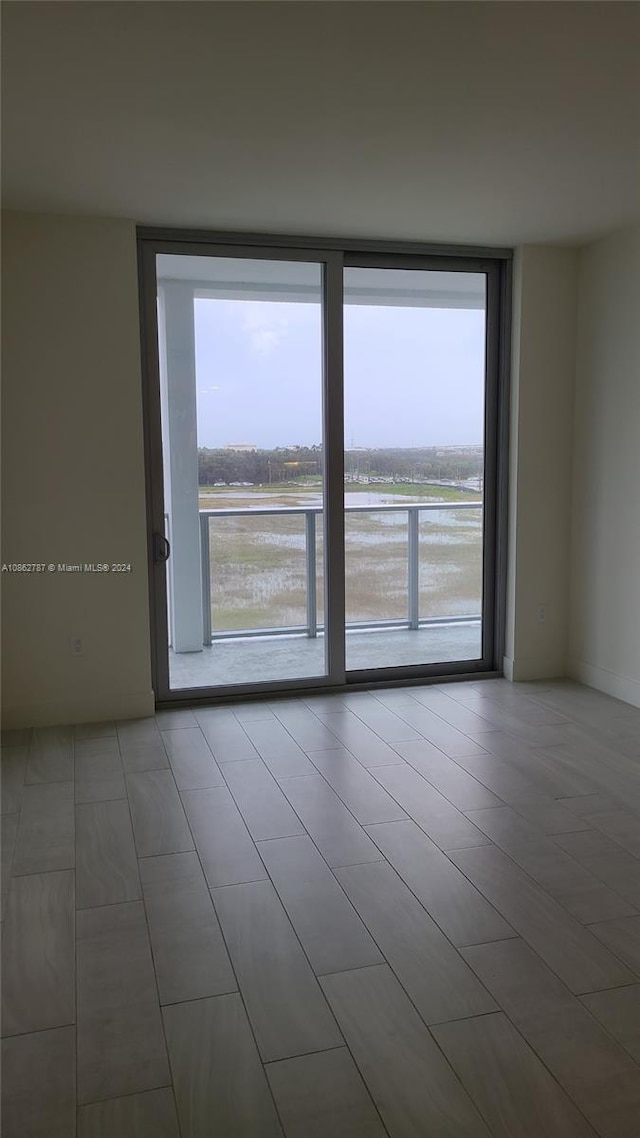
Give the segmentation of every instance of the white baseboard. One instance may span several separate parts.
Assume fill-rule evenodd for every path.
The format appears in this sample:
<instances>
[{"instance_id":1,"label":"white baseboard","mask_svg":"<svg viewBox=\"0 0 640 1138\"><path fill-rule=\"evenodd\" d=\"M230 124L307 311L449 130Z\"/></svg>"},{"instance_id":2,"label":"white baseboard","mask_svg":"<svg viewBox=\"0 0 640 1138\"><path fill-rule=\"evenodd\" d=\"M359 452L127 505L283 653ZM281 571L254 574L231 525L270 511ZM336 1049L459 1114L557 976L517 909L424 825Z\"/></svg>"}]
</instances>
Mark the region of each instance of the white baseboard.
<instances>
[{"instance_id":1,"label":"white baseboard","mask_svg":"<svg viewBox=\"0 0 640 1138\"><path fill-rule=\"evenodd\" d=\"M607 694L637 707L640 707L640 682L631 679L580 660L569 659L568 672L570 677Z\"/></svg>"},{"instance_id":2,"label":"white baseboard","mask_svg":"<svg viewBox=\"0 0 640 1138\"><path fill-rule=\"evenodd\" d=\"M2 710L2 726L6 729L121 720L153 716L155 709L155 698L152 690L135 692L101 693L78 695L67 699L46 701L38 704L10 705L4 704Z\"/></svg>"},{"instance_id":3,"label":"white baseboard","mask_svg":"<svg viewBox=\"0 0 640 1138\"><path fill-rule=\"evenodd\" d=\"M551 662L531 657L514 658L505 656L503 660L503 672L505 677L512 682L529 682L564 678L567 674L564 666L560 665L557 660Z\"/></svg>"}]
</instances>

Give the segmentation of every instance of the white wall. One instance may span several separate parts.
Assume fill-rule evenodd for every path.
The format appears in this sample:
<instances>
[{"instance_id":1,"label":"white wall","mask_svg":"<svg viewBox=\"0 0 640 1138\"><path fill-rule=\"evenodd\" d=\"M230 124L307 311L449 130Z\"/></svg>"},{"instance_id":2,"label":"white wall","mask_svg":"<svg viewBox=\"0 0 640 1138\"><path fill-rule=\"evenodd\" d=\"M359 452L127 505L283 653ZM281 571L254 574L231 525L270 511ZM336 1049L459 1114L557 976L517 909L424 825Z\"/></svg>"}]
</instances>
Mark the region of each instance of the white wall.
<instances>
[{"instance_id":1,"label":"white wall","mask_svg":"<svg viewBox=\"0 0 640 1138\"><path fill-rule=\"evenodd\" d=\"M578 253L574 250L550 246L523 246L515 252L514 273L509 521L509 552L506 637L504 670L512 680L531 680L565 675L566 666L570 561L572 439Z\"/></svg>"},{"instance_id":2,"label":"white wall","mask_svg":"<svg viewBox=\"0 0 640 1138\"><path fill-rule=\"evenodd\" d=\"M571 617L569 674L640 707L640 227L617 233L584 249L580 257L574 457Z\"/></svg>"},{"instance_id":3,"label":"white wall","mask_svg":"<svg viewBox=\"0 0 640 1138\"><path fill-rule=\"evenodd\" d=\"M3 562L132 562L131 575L3 575L3 720L8 726L104 719L152 713L146 556L143 447L135 235L133 222L7 213L4 220L3 485ZM571 587L570 673L634 702L640 702L640 325L640 231L617 235L582 252L549 246L526 246L516 251L515 265L508 610L505 673L517 681L566 674L569 598ZM580 270L580 314L574 463L572 454L578 266ZM71 636L82 636L86 654L73 658L68 647Z\"/></svg>"},{"instance_id":4,"label":"white wall","mask_svg":"<svg viewBox=\"0 0 640 1138\"><path fill-rule=\"evenodd\" d=\"M6 213L3 225L3 562L132 562L131 575L3 574L3 720L7 726L84 721L150 714L154 706L151 688L145 522L144 477L135 226L130 222ZM69 643L71 636L83 637L84 656L71 657Z\"/></svg>"}]
</instances>

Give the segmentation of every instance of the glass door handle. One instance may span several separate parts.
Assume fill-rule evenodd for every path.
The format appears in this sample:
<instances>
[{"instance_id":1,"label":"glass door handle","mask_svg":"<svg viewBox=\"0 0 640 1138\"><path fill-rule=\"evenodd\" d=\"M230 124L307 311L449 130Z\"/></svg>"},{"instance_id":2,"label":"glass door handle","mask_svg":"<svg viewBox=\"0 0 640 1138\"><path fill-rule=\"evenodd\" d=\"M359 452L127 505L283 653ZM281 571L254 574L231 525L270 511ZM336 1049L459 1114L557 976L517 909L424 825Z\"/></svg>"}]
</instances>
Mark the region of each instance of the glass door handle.
<instances>
[{"instance_id":1,"label":"glass door handle","mask_svg":"<svg viewBox=\"0 0 640 1138\"><path fill-rule=\"evenodd\" d=\"M154 532L153 537L153 557L155 563L165 563L169 558L171 550L169 541L163 534Z\"/></svg>"}]
</instances>

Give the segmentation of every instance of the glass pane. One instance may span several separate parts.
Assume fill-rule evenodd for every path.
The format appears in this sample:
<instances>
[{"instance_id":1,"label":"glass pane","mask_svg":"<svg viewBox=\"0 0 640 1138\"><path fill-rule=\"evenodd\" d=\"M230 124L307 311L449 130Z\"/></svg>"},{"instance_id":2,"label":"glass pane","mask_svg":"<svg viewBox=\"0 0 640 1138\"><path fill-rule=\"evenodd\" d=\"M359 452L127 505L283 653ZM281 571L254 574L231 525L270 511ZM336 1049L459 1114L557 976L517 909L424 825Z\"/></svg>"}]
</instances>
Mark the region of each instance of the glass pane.
<instances>
[{"instance_id":1,"label":"glass pane","mask_svg":"<svg viewBox=\"0 0 640 1138\"><path fill-rule=\"evenodd\" d=\"M322 266L314 263L171 255L157 257L159 333L166 525L172 548L167 568L170 638L170 688L246 684L326 675L320 598L324 576L321 534L323 526L322 403Z\"/></svg>"},{"instance_id":2,"label":"glass pane","mask_svg":"<svg viewBox=\"0 0 640 1138\"><path fill-rule=\"evenodd\" d=\"M482 643L482 593L486 283L484 274L410 270L347 268L344 275L345 399L346 660L348 670L480 659Z\"/></svg>"},{"instance_id":3,"label":"glass pane","mask_svg":"<svg viewBox=\"0 0 640 1138\"><path fill-rule=\"evenodd\" d=\"M348 625L382 621L402 621L406 615L407 581L407 551L408 533L406 513L392 512L376 512L362 508L362 494L347 492L344 498L351 511L345 515L346 619ZM351 508L354 498L358 503Z\"/></svg>"}]
</instances>

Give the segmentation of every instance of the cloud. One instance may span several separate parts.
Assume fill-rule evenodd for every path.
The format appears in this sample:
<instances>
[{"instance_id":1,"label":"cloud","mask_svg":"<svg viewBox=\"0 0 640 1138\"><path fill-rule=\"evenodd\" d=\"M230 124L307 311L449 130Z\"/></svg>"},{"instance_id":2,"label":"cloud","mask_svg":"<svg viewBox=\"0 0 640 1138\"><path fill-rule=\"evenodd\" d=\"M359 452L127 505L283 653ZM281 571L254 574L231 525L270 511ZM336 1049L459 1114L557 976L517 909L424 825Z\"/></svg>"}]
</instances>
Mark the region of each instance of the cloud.
<instances>
[{"instance_id":1,"label":"cloud","mask_svg":"<svg viewBox=\"0 0 640 1138\"><path fill-rule=\"evenodd\" d=\"M249 344L256 354L264 357L269 355L282 341L286 336L289 329L289 322L285 315L274 310L277 305L261 302L250 302L243 305L243 317L242 326L244 331L248 333Z\"/></svg>"}]
</instances>

